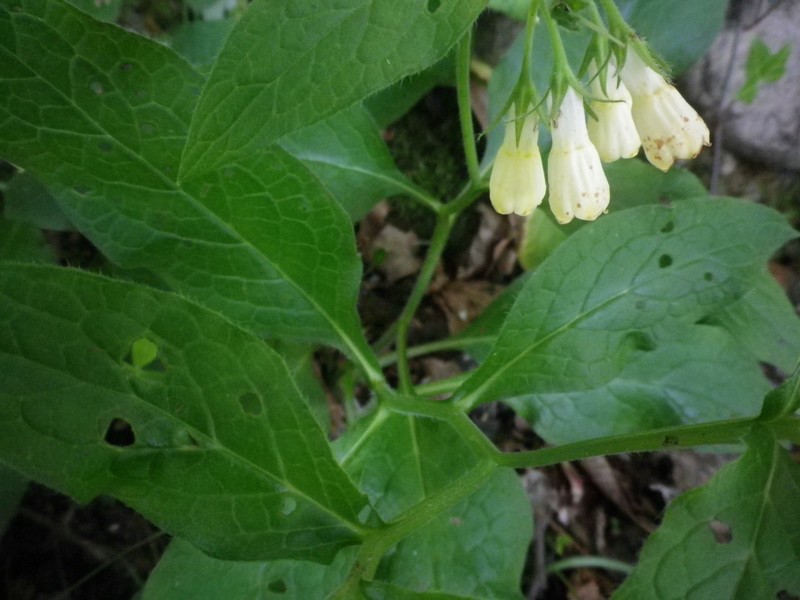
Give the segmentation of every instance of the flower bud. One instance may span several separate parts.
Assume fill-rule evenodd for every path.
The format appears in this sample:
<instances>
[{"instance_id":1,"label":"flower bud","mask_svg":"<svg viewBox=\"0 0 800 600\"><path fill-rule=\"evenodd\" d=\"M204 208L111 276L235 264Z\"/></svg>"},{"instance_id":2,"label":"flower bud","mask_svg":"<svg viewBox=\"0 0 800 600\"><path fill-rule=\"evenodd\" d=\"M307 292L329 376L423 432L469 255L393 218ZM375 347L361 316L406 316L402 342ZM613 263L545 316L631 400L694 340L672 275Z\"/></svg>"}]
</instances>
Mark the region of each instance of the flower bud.
<instances>
[{"instance_id":1,"label":"flower bud","mask_svg":"<svg viewBox=\"0 0 800 600\"><path fill-rule=\"evenodd\" d=\"M564 224L569 222L575 217L584 220L593 220L606 210L610 199L609 185L605 176L597 149L590 141L587 129L582 98L570 87L563 100L558 115L551 123L552 145L548 163L548 177L550 189L549 201L551 209L559 223Z\"/></svg>"},{"instance_id":2,"label":"flower bud","mask_svg":"<svg viewBox=\"0 0 800 600\"><path fill-rule=\"evenodd\" d=\"M515 121L511 120L506 125L505 137L496 157L490 179L490 199L496 211L501 214L515 213L519 215L528 215L541 203L546 191L546 186L541 156L538 144L538 120L534 112L524 117L519 141L517 142Z\"/></svg>"},{"instance_id":3,"label":"flower bud","mask_svg":"<svg viewBox=\"0 0 800 600\"><path fill-rule=\"evenodd\" d=\"M702 119L673 86L666 82L665 79L645 64L635 51L629 50L621 75L632 96L633 103L632 114L648 160L659 169L666 171L671 167L676 159L688 159L696 157L704 145L708 147L710 138L709 130Z\"/></svg>"}]
</instances>

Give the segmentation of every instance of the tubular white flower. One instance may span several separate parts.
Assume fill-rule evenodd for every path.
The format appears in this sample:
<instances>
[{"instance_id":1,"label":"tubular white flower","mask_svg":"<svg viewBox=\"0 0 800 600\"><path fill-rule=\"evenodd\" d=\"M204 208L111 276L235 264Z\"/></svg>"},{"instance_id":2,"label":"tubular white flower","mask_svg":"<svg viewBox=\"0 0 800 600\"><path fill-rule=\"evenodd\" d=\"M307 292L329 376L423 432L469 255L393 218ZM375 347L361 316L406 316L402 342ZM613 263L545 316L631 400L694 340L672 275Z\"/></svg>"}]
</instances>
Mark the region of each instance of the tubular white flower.
<instances>
[{"instance_id":1,"label":"tubular white flower","mask_svg":"<svg viewBox=\"0 0 800 600\"><path fill-rule=\"evenodd\" d=\"M671 167L676 159L688 159L696 157L702 147L710 145L710 133L704 121L672 85L644 63L632 48L628 53L621 75L632 96L633 103L632 114L648 160L659 169L666 171Z\"/></svg>"},{"instance_id":2,"label":"tubular white flower","mask_svg":"<svg viewBox=\"0 0 800 600\"><path fill-rule=\"evenodd\" d=\"M516 138L516 123L512 120L506 124L506 129L503 143L497 154L490 179L490 199L496 211L501 214L515 213L524 216L530 214L542 201L546 191L546 185L538 141L538 120L534 112L524 117L519 143Z\"/></svg>"},{"instance_id":3,"label":"tubular white flower","mask_svg":"<svg viewBox=\"0 0 800 600\"><path fill-rule=\"evenodd\" d=\"M594 220L605 211L609 203L610 191L597 150L590 140L588 135L582 98L570 87L565 95L557 117L551 122L552 146L548 163L548 177L550 189L549 204L559 224L569 223L574 217L584 220Z\"/></svg>"},{"instance_id":4,"label":"tubular white flower","mask_svg":"<svg viewBox=\"0 0 800 600\"><path fill-rule=\"evenodd\" d=\"M631 95L616 73L617 69L613 58L610 58L608 66L605 93L593 61L590 66L590 89L594 97L606 99L610 101L593 100L590 105L597 118L588 118L588 133L603 162L612 162L621 158L631 158L637 155L641 146L641 141L634 122L631 110L632 104Z\"/></svg>"}]
</instances>

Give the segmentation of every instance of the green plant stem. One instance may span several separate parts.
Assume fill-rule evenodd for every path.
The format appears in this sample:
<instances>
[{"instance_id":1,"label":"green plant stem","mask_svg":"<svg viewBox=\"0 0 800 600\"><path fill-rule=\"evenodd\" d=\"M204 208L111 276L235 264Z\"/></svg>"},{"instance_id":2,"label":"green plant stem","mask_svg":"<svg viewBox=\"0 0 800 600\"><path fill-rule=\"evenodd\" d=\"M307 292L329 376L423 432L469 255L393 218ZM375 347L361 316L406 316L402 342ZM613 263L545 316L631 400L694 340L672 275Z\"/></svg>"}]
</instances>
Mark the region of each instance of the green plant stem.
<instances>
[{"instance_id":1,"label":"green plant stem","mask_svg":"<svg viewBox=\"0 0 800 600\"><path fill-rule=\"evenodd\" d=\"M458 216L485 191L485 186L482 182L478 185L468 184L452 202L443 205L437 215L437 221L427 254L424 260L418 277L406 303L397 321L396 336L396 353L400 393L409 396L414 395L414 389L411 380L408 359L408 333L415 313L429 285L446 244L453 226Z\"/></svg>"},{"instance_id":2,"label":"green plant stem","mask_svg":"<svg viewBox=\"0 0 800 600\"><path fill-rule=\"evenodd\" d=\"M551 79L551 86L550 99L552 104L550 109L551 119L556 115L568 86L580 91L583 86L572 71L558 27L549 10L545 9L541 13L547 29L553 53L553 73Z\"/></svg>"},{"instance_id":3,"label":"green plant stem","mask_svg":"<svg viewBox=\"0 0 800 600\"><path fill-rule=\"evenodd\" d=\"M408 359L408 333L415 313L427 289L448 239L452 226L452 219L440 212L438 216L435 228L425 260L411 293L397 322L396 350L400 393L409 395L413 393L413 386L411 380Z\"/></svg>"},{"instance_id":4,"label":"green plant stem","mask_svg":"<svg viewBox=\"0 0 800 600\"><path fill-rule=\"evenodd\" d=\"M456 376L441 380L419 385L415 389L418 396L437 396L454 392L457 389L472 375L472 372L465 372Z\"/></svg>"},{"instance_id":5,"label":"green plant stem","mask_svg":"<svg viewBox=\"0 0 800 600\"><path fill-rule=\"evenodd\" d=\"M458 106L461 131L466 163L470 181L474 185L480 184L481 178L474 129L471 103L470 74L472 30L470 28L464 35L458 44L456 68L456 82Z\"/></svg>"},{"instance_id":6,"label":"green plant stem","mask_svg":"<svg viewBox=\"0 0 800 600\"><path fill-rule=\"evenodd\" d=\"M495 459L500 466L515 468L537 468L555 464L583 459L588 457L631 452L667 451L701 446L738 443L753 426L759 424L769 427L783 439L800 436L800 419L796 417L785 417L769 422L762 421L757 418L738 419L667 428L631 434L601 438L532 451L515 453L497 453Z\"/></svg>"},{"instance_id":7,"label":"green plant stem","mask_svg":"<svg viewBox=\"0 0 800 600\"><path fill-rule=\"evenodd\" d=\"M418 201L418 203L434 212L438 212L442 208L442 203L425 190L413 183L402 183L398 181L392 181L396 184L410 197Z\"/></svg>"},{"instance_id":8,"label":"green plant stem","mask_svg":"<svg viewBox=\"0 0 800 600\"><path fill-rule=\"evenodd\" d=\"M628 575L632 573L634 569L632 565L619 561L600 556L576 556L560 560L548 565L547 571L553 573L565 570L583 568L595 568L619 572Z\"/></svg>"}]
</instances>

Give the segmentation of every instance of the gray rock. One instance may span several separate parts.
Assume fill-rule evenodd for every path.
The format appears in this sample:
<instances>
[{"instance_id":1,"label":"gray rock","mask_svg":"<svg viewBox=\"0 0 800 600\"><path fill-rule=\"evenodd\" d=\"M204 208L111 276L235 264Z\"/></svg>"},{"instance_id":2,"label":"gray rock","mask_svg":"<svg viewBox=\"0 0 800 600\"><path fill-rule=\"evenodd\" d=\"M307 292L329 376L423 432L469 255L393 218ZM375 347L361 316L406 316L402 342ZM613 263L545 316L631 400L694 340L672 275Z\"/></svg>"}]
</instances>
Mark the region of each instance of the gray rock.
<instances>
[{"instance_id":1,"label":"gray rock","mask_svg":"<svg viewBox=\"0 0 800 600\"><path fill-rule=\"evenodd\" d=\"M687 97L711 123L722 123L724 149L744 158L764 163L776 169L800 170L800 3L796 0L740 0L732 4L726 27L717 38L708 54L684 76L683 85ZM745 68L751 44L755 38L760 38L773 54L787 44L792 47L785 74L778 82L762 85L755 101L749 105L735 99L745 80ZM725 81L730 67L730 78L726 86ZM712 145L716 141L712 131Z\"/></svg>"}]
</instances>

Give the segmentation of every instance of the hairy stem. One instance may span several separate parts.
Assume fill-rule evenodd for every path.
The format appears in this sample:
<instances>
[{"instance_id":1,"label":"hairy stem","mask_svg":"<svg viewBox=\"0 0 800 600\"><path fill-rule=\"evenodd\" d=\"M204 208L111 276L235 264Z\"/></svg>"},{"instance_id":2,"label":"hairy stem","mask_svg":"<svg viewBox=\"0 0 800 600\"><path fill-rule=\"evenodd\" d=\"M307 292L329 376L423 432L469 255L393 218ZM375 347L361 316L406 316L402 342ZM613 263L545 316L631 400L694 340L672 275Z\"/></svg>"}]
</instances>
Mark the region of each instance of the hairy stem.
<instances>
[{"instance_id":1,"label":"hairy stem","mask_svg":"<svg viewBox=\"0 0 800 600\"><path fill-rule=\"evenodd\" d=\"M479 184L481 179L473 122L471 102L470 77L471 47L472 32L470 29L459 42L456 69L456 81L459 116L466 163L470 181L474 185Z\"/></svg>"}]
</instances>

